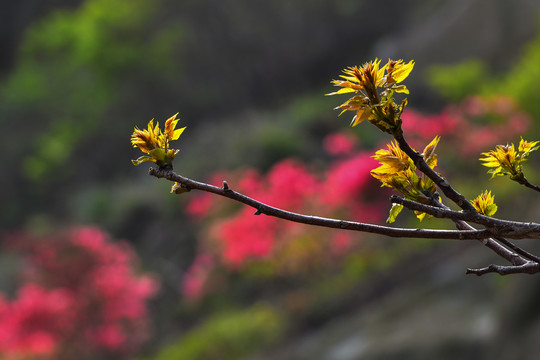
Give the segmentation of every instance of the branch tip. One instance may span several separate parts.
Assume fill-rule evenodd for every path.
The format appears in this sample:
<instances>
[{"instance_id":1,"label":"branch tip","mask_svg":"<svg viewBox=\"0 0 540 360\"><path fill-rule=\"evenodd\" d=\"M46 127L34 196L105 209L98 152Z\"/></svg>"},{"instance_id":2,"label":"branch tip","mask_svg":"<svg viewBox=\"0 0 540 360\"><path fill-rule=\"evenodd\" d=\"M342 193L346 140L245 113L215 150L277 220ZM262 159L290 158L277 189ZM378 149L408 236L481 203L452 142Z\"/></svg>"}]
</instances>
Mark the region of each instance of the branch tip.
<instances>
[{"instance_id":1,"label":"branch tip","mask_svg":"<svg viewBox=\"0 0 540 360\"><path fill-rule=\"evenodd\" d=\"M527 263L520 265L504 266L492 264L486 267L477 269L467 269L466 274L473 274L479 276L489 273L495 273L501 275L518 274L516 273L529 274L534 274L540 272L540 264L533 262L527 262Z\"/></svg>"}]
</instances>

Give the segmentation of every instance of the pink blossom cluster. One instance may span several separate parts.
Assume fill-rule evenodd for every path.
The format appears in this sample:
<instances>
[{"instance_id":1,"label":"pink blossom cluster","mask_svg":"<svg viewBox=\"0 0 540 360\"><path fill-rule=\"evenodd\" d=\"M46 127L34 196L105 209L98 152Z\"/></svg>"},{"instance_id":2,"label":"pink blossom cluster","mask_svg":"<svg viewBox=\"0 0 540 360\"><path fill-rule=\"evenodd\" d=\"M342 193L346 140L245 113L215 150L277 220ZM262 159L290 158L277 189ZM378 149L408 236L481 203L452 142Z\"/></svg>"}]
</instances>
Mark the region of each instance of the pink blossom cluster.
<instances>
[{"instance_id":1,"label":"pink blossom cluster","mask_svg":"<svg viewBox=\"0 0 540 360\"><path fill-rule=\"evenodd\" d=\"M236 189L266 204L291 211L313 212L322 215L331 215L340 212L357 220L369 220L380 219L381 211L365 205L362 199L369 196L368 187L377 185L371 178L369 171L376 166L369 154L361 153L336 162L321 178L308 171L306 166L297 161L288 159L277 164L264 176L252 169L232 175L236 178L240 178ZM229 215L213 223L211 233L214 243L220 251L219 255L224 262L233 267L239 267L250 259L270 257L280 241L289 241L306 231L305 226L267 216L253 216L254 210L248 207L241 207ZM204 207L215 212L220 205L218 199L212 203L206 196L194 199L188 207L194 216L205 217L199 210ZM204 205L197 205L200 200Z\"/></svg>"},{"instance_id":2,"label":"pink blossom cluster","mask_svg":"<svg viewBox=\"0 0 540 360\"><path fill-rule=\"evenodd\" d=\"M117 359L130 358L148 335L148 317L146 301L157 292L157 280L147 275L135 274L136 257L128 243L113 243L97 228L83 227L44 237L36 237L20 234L12 236L6 241L6 245L23 253L25 262L21 285L15 298L11 300L2 297L0 301L0 357L8 359L25 359L29 358L50 359L104 359L110 357Z\"/></svg>"},{"instance_id":3,"label":"pink blossom cluster","mask_svg":"<svg viewBox=\"0 0 540 360\"><path fill-rule=\"evenodd\" d=\"M238 270L254 262L264 262L273 268L275 273L295 274L310 269L314 266L324 267L336 262L335 256L342 256L359 244L359 234L346 233L338 230L315 228L264 215L254 216L255 210L250 207L238 205L208 194L198 194L192 198L187 206L188 213L196 219L207 224L200 240L201 253L187 272L181 289L187 298L196 299L204 292L204 285L211 273L212 269L220 264L229 269ZM381 221L388 205L370 195L380 186L370 175L370 170L377 166L370 153L355 151L356 141L353 136L341 134L331 134L323 143L330 154L337 156L326 171L318 172L297 160L287 159L278 163L265 174L253 169L214 175L211 182L219 186L225 178L232 188L269 205L291 211L322 216L344 218L356 221Z\"/></svg>"}]
</instances>

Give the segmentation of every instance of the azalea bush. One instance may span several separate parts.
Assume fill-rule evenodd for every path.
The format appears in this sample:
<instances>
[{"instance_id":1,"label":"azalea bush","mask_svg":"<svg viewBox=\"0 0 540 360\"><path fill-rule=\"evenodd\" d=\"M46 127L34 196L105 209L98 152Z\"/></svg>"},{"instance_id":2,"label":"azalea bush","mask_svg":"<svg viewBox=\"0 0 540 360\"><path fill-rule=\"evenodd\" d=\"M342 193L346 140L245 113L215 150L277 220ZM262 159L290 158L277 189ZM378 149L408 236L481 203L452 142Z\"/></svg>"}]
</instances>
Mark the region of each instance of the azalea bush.
<instances>
[{"instance_id":1,"label":"azalea bush","mask_svg":"<svg viewBox=\"0 0 540 360\"><path fill-rule=\"evenodd\" d=\"M158 282L152 276L136 273L137 258L131 247L126 243L114 242L98 228L80 227L45 236L19 234L8 236L4 242L4 251L9 250L19 253L24 264L19 285L14 296L2 295L0 299L0 359L127 359L136 354L149 333L149 323L147 301L154 296L158 288Z\"/></svg>"},{"instance_id":2,"label":"azalea bush","mask_svg":"<svg viewBox=\"0 0 540 360\"><path fill-rule=\"evenodd\" d=\"M363 188L359 182L341 193L338 186L325 183L333 174L319 179L310 176L299 164L285 163L263 180L256 174L245 174L235 182L234 191L225 180L218 186L191 180L172 171L172 160L178 151L171 148L169 142L178 138L183 129L176 130L176 115L166 121L164 131L151 121L147 130L135 129L131 139L133 145L148 154L133 163L137 165L144 161L154 162L158 168L150 168L150 175L173 181L172 192L178 194L194 190L200 190L234 200L252 208L244 208L211 231L210 237L224 257L219 260L233 266L239 266L251 257L264 257L287 258L280 253L283 244L289 248L290 232L294 232L294 225L277 219L327 228L380 234L392 237L473 240L478 240L485 246L510 263L509 265L492 265L479 269L468 269L467 272L479 275L492 272L503 274L540 272L540 259L515 244L514 240L540 237L540 224L494 218L498 208L489 189L478 189L476 198L468 199L452 186L450 179L439 173L438 145L443 134L436 134L416 150L407 139L406 110L408 89L403 83L413 69L415 61L390 60L384 66L379 59L360 65L344 69L340 79L331 82L340 89L327 95L353 95L335 109L354 113L350 124L353 128L366 121L394 139L376 152L369 161L351 162L346 165L346 180L354 179L370 161L376 160L368 173L386 187L398 193L390 197L391 205L386 223L393 223L404 208L412 211L420 221L432 217L448 219L457 229L404 228L374 224L372 219L344 220L354 212L341 213L329 204L340 204L340 197L355 201L355 192ZM488 168L492 177L504 176L533 190L540 191L539 187L529 182L523 171L523 164L532 152L538 149L538 142L521 139L519 144L498 145L492 150L485 149L479 156L482 164ZM484 107L475 115L498 116L503 117L500 133L492 138L499 140L508 123L515 123L519 130L526 130L528 120L515 110L512 103L500 99L482 99ZM195 211L207 216L207 212L219 209L211 200L206 200L207 209L202 205ZM439 126L440 131L459 128L459 124L449 122ZM213 258L207 257L200 261L202 269L210 268ZM319 246L332 239L334 235L326 234L319 242ZM249 235L255 228L262 229L256 237ZM470 153L476 147L459 146ZM479 126L475 128L480 134L483 128ZM267 215L256 219L252 214L259 215ZM286 209L297 209L301 212L292 212ZM462 138L474 142L476 138Z\"/></svg>"}]
</instances>

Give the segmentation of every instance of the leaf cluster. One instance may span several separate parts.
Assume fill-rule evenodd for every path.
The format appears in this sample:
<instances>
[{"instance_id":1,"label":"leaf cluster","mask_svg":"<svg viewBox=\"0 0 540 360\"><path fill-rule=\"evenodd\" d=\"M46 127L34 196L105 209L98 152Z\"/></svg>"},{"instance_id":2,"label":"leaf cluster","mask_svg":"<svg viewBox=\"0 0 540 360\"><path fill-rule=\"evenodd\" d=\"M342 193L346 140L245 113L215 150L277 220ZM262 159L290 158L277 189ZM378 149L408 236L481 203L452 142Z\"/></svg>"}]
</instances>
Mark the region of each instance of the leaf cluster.
<instances>
[{"instance_id":1,"label":"leaf cluster","mask_svg":"<svg viewBox=\"0 0 540 360\"><path fill-rule=\"evenodd\" d=\"M169 142L178 139L185 129L185 127L179 129L175 129L179 119L176 119L177 113L165 121L164 132L159 127L159 123L153 124L153 118L148 124L148 128L142 130L135 127L134 131L131 137L131 142L133 147L137 147L143 152L150 155L144 155L131 162L135 165L138 165L144 162L153 162L157 164L161 167L172 167L172 161L180 150L169 148Z\"/></svg>"}]
</instances>

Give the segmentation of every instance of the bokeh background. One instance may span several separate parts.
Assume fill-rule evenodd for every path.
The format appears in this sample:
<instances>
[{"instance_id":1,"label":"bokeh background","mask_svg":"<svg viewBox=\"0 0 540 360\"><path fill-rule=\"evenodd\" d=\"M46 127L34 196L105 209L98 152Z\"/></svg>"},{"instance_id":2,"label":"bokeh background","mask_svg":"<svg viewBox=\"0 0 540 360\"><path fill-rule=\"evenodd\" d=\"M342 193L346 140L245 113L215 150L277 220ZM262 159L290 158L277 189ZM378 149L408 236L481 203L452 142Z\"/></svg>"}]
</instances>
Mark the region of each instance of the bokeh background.
<instances>
[{"instance_id":1,"label":"bokeh background","mask_svg":"<svg viewBox=\"0 0 540 360\"><path fill-rule=\"evenodd\" d=\"M344 67L359 65L374 58L415 59L415 69L406 82L411 92L403 123L409 140L419 149L440 134L439 169L470 200L486 189L494 192L500 216L537 222L540 209L536 196L503 178L491 180L476 159L497 144L540 139L540 3L535 0L374 1L360 0L265 1L221 0L58 0L46 2L23 0L0 5L0 160L0 237L0 358L13 359L471 359L534 359L540 346L539 276L465 276L466 267L481 267L497 260L480 243L388 238L300 226L260 216L236 204L193 192L179 196L169 194L170 184L148 176L146 164L134 168L130 161L140 155L128 142L134 126L143 127L153 118L162 123L177 111L186 130L177 144L181 151L175 161L175 171L192 178L229 186L273 205L300 212L384 224L389 208L388 195L368 174L376 165L369 155L390 140L367 124L348 129L351 116L331 110L345 99L324 96ZM428 218L419 225L414 215L403 212L396 225L453 228L451 223ZM531 182L539 181L540 160L533 155L525 171ZM534 241L521 242L526 249L540 251Z\"/></svg>"}]
</instances>

